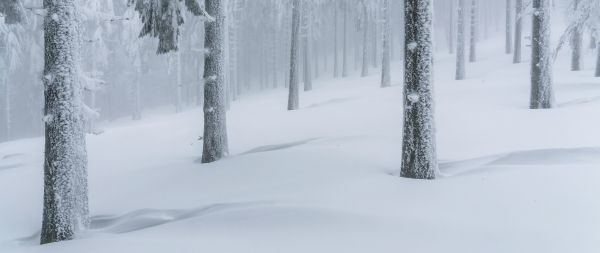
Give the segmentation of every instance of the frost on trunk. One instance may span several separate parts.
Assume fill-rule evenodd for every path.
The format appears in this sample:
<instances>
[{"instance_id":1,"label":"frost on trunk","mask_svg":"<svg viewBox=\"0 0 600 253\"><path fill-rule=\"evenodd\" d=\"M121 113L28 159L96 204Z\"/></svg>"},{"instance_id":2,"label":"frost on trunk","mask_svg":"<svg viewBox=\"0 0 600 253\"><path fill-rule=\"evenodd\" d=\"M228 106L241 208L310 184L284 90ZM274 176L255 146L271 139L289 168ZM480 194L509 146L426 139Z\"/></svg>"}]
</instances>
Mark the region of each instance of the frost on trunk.
<instances>
[{"instance_id":1,"label":"frost on trunk","mask_svg":"<svg viewBox=\"0 0 600 253\"><path fill-rule=\"evenodd\" d=\"M299 109L299 78L298 67L299 45L300 21L300 7L300 0L293 0L292 13L291 47L290 59L289 80L289 87L288 106L288 110L295 110Z\"/></svg>"},{"instance_id":2,"label":"frost on trunk","mask_svg":"<svg viewBox=\"0 0 600 253\"><path fill-rule=\"evenodd\" d=\"M310 53L311 48L309 43L311 34L310 25L311 25L309 8L310 8L309 4L305 4L301 7L303 8L302 15L302 30L301 35L302 33L303 61L303 71L304 91L308 91L312 90L312 77L310 60L311 52Z\"/></svg>"},{"instance_id":3,"label":"frost on trunk","mask_svg":"<svg viewBox=\"0 0 600 253\"><path fill-rule=\"evenodd\" d=\"M214 20L205 23L205 47L207 51L205 56L204 73L204 125L203 148L202 163L208 163L216 161L227 155L228 151L228 143L226 125L225 94L225 86L224 65L225 57L224 53L225 33L225 17L224 0L205 0L205 8L207 12Z\"/></svg>"},{"instance_id":4,"label":"frost on trunk","mask_svg":"<svg viewBox=\"0 0 600 253\"><path fill-rule=\"evenodd\" d=\"M450 0L450 5L449 26L448 45L450 54L454 54L455 50L455 40L456 25L455 21L456 11L455 3L456 5L456 0Z\"/></svg>"},{"instance_id":5,"label":"frost on trunk","mask_svg":"<svg viewBox=\"0 0 600 253\"><path fill-rule=\"evenodd\" d=\"M333 39L334 47L333 45L334 55L333 63L334 65L334 78L338 78L339 76L339 51L338 46L339 48L338 35L338 25L339 21L338 14L338 9L339 7L337 1L334 1L334 22L333 20L334 26L334 36L333 34L334 40Z\"/></svg>"},{"instance_id":6,"label":"frost on trunk","mask_svg":"<svg viewBox=\"0 0 600 253\"><path fill-rule=\"evenodd\" d=\"M600 77L600 44L599 42L597 48L599 48L595 51L597 51L597 59L596 64L595 77Z\"/></svg>"},{"instance_id":7,"label":"frost on trunk","mask_svg":"<svg viewBox=\"0 0 600 253\"><path fill-rule=\"evenodd\" d=\"M344 2L344 6L343 25L343 39L342 66L342 77L347 77L348 75L348 56L349 58L348 51L348 24L348 20L349 4L346 2Z\"/></svg>"},{"instance_id":8,"label":"frost on trunk","mask_svg":"<svg viewBox=\"0 0 600 253\"><path fill-rule=\"evenodd\" d=\"M477 30L478 23L477 18L477 0L472 0L470 17L471 18L470 23L470 42L469 61L474 63L477 59L476 49L478 37Z\"/></svg>"},{"instance_id":9,"label":"frost on trunk","mask_svg":"<svg viewBox=\"0 0 600 253\"><path fill-rule=\"evenodd\" d=\"M512 12L512 0L506 0L506 22L505 49L505 53L507 54L511 54L513 50L512 49L512 45L513 41L512 36L512 24L513 24L511 12Z\"/></svg>"},{"instance_id":10,"label":"frost on trunk","mask_svg":"<svg viewBox=\"0 0 600 253\"><path fill-rule=\"evenodd\" d=\"M516 0L515 5L516 12L515 15L515 27L514 46L513 63L520 63L522 59L522 16L524 15L523 0Z\"/></svg>"},{"instance_id":11,"label":"frost on trunk","mask_svg":"<svg viewBox=\"0 0 600 253\"><path fill-rule=\"evenodd\" d=\"M41 234L41 244L73 239L79 230L84 229L89 223L87 184L87 159L85 139L84 121L82 111L82 88L78 78L80 31L76 0L44 0L44 7L47 13L44 24L45 62L43 80L45 88L45 105L44 109L45 135L44 190L43 220Z\"/></svg>"},{"instance_id":12,"label":"frost on trunk","mask_svg":"<svg viewBox=\"0 0 600 253\"><path fill-rule=\"evenodd\" d=\"M456 65L456 71L455 80L461 80L465 79L466 74L465 67L466 56L465 51L465 12L465 0L458 0L457 15L457 42Z\"/></svg>"},{"instance_id":13,"label":"frost on trunk","mask_svg":"<svg viewBox=\"0 0 600 253\"><path fill-rule=\"evenodd\" d=\"M571 71L582 71L582 61L583 39L583 26L576 26L572 34L571 43L572 50L571 65ZM573 6L575 10L574 11L576 14L578 7L580 0L574 0Z\"/></svg>"},{"instance_id":14,"label":"frost on trunk","mask_svg":"<svg viewBox=\"0 0 600 253\"><path fill-rule=\"evenodd\" d=\"M433 95L433 66L432 35L433 29L432 25L433 13L431 0L405 0L405 41L404 108L403 143L401 177L420 179L434 179L437 171L437 164L435 146L434 108Z\"/></svg>"},{"instance_id":15,"label":"frost on trunk","mask_svg":"<svg viewBox=\"0 0 600 253\"><path fill-rule=\"evenodd\" d=\"M363 23L362 27L363 31L363 47L362 58L363 62L362 65L361 77L365 77L369 75L369 71L368 44L369 35L368 37L369 28L368 9L367 5L366 0L362 0L363 14Z\"/></svg>"},{"instance_id":16,"label":"frost on trunk","mask_svg":"<svg viewBox=\"0 0 600 253\"><path fill-rule=\"evenodd\" d=\"M384 18L383 29L383 38L382 51L383 55L382 60L382 68L381 87L387 87L391 86L390 68L391 46L391 30L390 26L391 21L390 12L390 0L383 0L383 14Z\"/></svg>"},{"instance_id":17,"label":"frost on trunk","mask_svg":"<svg viewBox=\"0 0 600 253\"><path fill-rule=\"evenodd\" d=\"M532 43L531 81L531 94L530 109L541 109L552 108L554 103L554 99L552 87L553 83L552 68L552 57L550 35L551 29L550 25L551 11L550 0L533 0Z\"/></svg>"}]
</instances>

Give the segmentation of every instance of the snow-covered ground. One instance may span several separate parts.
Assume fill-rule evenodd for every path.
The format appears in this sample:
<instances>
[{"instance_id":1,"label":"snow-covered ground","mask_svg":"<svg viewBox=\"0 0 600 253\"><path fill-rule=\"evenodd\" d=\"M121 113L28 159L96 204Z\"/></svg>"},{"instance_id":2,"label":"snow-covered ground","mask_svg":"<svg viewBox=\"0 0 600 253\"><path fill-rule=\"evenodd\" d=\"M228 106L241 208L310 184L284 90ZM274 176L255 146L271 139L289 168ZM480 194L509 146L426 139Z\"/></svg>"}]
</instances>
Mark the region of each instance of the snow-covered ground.
<instances>
[{"instance_id":1,"label":"snow-covered ground","mask_svg":"<svg viewBox=\"0 0 600 253\"><path fill-rule=\"evenodd\" d=\"M557 109L528 111L529 85L528 52L524 64L512 65L510 56L503 54L502 38L498 37L480 45L480 63L468 65L468 81L453 81L454 57L440 53L436 62L436 105L438 150L442 177L434 181L417 181L398 177L400 165L402 114L401 62L394 65L394 88L379 89L377 72L365 79L356 77L340 80L320 80L315 90L301 95L301 111L286 112L286 91L282 89L244 97L233 104L228 116L231 155L223 161L205 165L196 162L201 153L202 110L196 109L175 115L148 115L140 122L121 122L106 126L104 135L88 137L90 196L93 227L78 240L37 246L42 214L42 138L0 144L0 252L88 253L127 252L254 252L258 253L355 252L503 252L598 252L600 248L600 134L600 79L592 77L593 53L587 52L587 71L568 72L568 51L562 54L555 69Z\"/></svg>"}]
</instances>

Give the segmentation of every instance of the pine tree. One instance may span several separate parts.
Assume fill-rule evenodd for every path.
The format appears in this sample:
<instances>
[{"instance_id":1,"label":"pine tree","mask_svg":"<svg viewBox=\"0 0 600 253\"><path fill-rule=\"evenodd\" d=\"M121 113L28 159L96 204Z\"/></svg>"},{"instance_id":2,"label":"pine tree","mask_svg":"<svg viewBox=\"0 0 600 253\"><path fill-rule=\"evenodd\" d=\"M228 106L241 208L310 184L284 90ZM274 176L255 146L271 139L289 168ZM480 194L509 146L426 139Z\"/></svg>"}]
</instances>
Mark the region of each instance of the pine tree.
<instances>
[{"instance_id":1,"label":"pine tree","mask_svg":"<svg viewBox=\"0 0 600 253\"><path fill-rule=\"evenodd\" d=\"M533 0L533 4L534 12L532 24L532 50L531 73L531 94L530 109L543 109L552 108L554 104L552 66L552 60L550 38L551 26L550 28L551 11L550 0Z\"/></svg>"},{"instance_id":2,"label":"pine tree","mask_svg":"<svg viewBox=\"0 0 600 253\"><path fill-rule=\"evenodd\" d=\"M84 123L82 112L82 95L83 90L79 81L79 63L80 25L78 7L75 0L44 0L44 7L47 13L44 24L45 58L44 76L45 96L44 118L45 122L44 200L43 219L41 237L41 244L73 239L78 231L88 226L89 220L87 185L87 160Z\"/></svg>"},{"instance_id":3,"label":"pine tree","mask_svg":"<svg viewBox=\"0 0 600 253\"><path fill-rule=\"evenodd\" d=\"M405 43L404 104L404 121L401 177L420 179L434 179L437 172L437 164L435 146L434 108L433 97L433 34L432 21L433 17L432 4L431 0L406 0L404 8L405 14Z\"/></svg>"}]
</instances>

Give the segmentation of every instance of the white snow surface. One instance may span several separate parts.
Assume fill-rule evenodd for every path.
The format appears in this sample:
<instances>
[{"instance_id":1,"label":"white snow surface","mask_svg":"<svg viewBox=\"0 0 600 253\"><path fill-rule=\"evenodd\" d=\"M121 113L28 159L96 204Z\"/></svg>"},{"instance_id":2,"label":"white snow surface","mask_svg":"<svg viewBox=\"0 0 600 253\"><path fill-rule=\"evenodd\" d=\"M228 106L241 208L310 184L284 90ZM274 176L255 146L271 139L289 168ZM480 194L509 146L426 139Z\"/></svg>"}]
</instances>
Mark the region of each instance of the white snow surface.
<instances>
[{"instance_id":1,"label":"white snow surface","mask_svg":"<svg viewBox=\"0 0 600 253\"><path fill-rule=\"evenodd\" d=\"M106 125L104 134L88 136L90 199L93 226L76 240L38 246L42 214L43 179L42 174L43 139L39 138L0 143L0 253L90 253L245 252L268 253L466 252L578 252L599 252L600 246L600 79L592 78L593 54L588 52L584 72L569 72L568 50L562 53L555 67L555 87L558 107L550 110L529 110L529 63L512 64L512 56L503 54L503 39L499 37L480 44L480 62L468 65L467 80L454 81L454 57L438 52L436 59L436 105L437 145L442 177L434 181L421 181L400 178L402 110L401 62L392 65L393 87L381 89L378 74L362 79L356 76L339 80L320 80L313 91L301 93L301 110L286 111L287 90L281 89L244 97L233 104L228 116L231 156L212 164L200 164L202 120L201 108L174 115L157 112L136 123L124 120Z\"/></svg>"}]
</instances>

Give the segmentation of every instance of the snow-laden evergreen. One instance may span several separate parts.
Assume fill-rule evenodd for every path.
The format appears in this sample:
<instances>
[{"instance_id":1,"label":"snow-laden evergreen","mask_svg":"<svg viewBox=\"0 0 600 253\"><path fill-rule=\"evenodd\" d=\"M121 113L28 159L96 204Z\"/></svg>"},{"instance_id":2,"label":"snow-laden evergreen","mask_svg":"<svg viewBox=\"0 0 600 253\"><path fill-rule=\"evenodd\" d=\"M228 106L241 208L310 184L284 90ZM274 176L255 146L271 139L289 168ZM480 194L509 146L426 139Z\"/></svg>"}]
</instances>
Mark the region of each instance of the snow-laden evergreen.
<instances>
[{"instance_id":1,"label":"snow-laden evergreen","mask_svg":"<svg viewBox=\"0 0 600 253\"><path fill-rule=\"evenodd\" d=\"M410 178L423 179L435 179L438 167L436 155L434 113L433 76L433 9L432 2L428 0L405 0L405 7L405 53L404 94L404 119L401 176Z\"/></svg>"}]
</instances>

